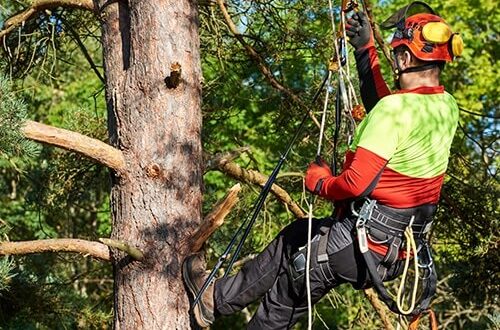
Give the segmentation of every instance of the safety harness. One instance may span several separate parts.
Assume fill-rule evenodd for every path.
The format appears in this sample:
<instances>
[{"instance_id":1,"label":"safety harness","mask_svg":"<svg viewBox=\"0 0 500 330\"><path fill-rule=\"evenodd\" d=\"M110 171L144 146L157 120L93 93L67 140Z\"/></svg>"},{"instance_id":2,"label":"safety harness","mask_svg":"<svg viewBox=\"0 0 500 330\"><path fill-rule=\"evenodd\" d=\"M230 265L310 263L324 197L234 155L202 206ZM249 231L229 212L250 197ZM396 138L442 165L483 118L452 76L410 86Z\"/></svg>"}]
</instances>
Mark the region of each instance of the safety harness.
<instances>
[{"instance_id":1,"label":"safety harness","mask_svg":"<svg viewBox=\"0 0 500 330\"><path fill-rule=\"evenodd\" d=\"M403 215L389 207L377 204L375 200L365 198L359 210L356 210L356 202L352 202L351 207L352 214L357 217L356 226L357 238L360 250L363 256L373 285L381 298L393 312L404 315L418 315L428 309L431 300L435 292L437 278L431 252L425 237L432 225L432 215L436 207L429 205L425 205L417 208L405 209ZM383 283L384 276L389 268L394 265L399 258L400 251L405 243L406 245L405 269L396 301L391 297ZM409 309L404 309L402 299L402 293L405 283L410 259L413 259L415 266L415 281L413 285L413 292ZM378 268L369 248L369 241L378 244L386 244L389 248ZM417 283L422 280L422 291L418 303L416 301Z\"/></svg>"},{"instance_id":2,"label":"safety harness","mask_svg":"<svg viewBox=\"0 0 500 330\"><path fill-rule=\"evenodd\" d=\"M395 209L379 204L374 200L366 198L351 203L350 215L356 218L355 229L360 252L362 253L369 275L371 283L381 298L391 311L400 315L413 316L415 320L423 313L427 311L432 298L436 290L437 276L430 248L427 243L426 236L432 225L432 216L436 207L432 205L425 205L414 208L400 209ZM317 262L323 273L331 273L328 263L328 233L334 220L333 216L324 220L318 234L315 238L318 239ZM405 265L401 283L396 300L389 294L383 283L388 271L398 260L405 259ZM415 267L415 276L412 297L409 308L404 309L404 288L410 260L413 260ZM370 246L372 244L383 244L387 246L387 251L382 260L378 265ZM420 295L417 302L416 295L419 281L422 283L420 287ZM401 257L401 252L406 247L406 253Z\"/></svg>"}]
</instances>

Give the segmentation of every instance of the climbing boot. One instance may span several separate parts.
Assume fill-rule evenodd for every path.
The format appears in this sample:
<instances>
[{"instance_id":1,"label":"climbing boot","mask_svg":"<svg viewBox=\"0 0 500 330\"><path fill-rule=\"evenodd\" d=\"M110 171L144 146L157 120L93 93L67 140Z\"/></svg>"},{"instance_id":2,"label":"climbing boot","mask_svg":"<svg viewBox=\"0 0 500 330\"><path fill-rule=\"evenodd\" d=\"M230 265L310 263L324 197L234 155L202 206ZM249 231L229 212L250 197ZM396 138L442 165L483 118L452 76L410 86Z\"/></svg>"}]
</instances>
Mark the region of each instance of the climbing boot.
<instances>
[{"instance_id":1,"label":"climbing boot","mask_svg":"<svg viewBox=\"0 0 500 330\"><path fill-rule=\"evenodd\" d=\"M196 297L203 285L207 277L205 270L205 260L201 254L196 254L186 258L183 264L183 276L185 283L193 297ZM214 321L214 285L211 283L201 297L201 298L193 310L194 312L194 316L199 326L203 328L209 327Z\"/></svg>"}]
</instances>

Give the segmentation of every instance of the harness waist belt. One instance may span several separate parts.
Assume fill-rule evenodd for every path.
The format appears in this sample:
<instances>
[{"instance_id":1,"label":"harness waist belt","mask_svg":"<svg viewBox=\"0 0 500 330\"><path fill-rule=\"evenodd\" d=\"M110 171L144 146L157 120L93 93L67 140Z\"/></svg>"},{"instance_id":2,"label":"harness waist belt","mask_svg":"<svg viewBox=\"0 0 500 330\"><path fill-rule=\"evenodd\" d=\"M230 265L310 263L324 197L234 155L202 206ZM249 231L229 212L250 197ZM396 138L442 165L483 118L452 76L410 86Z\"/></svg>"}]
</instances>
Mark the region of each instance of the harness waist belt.
<instances>
[{"instance_id":1,"label":"harness waist belt","mask_svg":"<svg viewBox=\"0 0 500 330\"><path fill-rule=\"evenodd\" d=\"M384 205L377 204L372 211L370 220L366 224L371 238L378 242L383 243L395 236L398 237L402 237L406 228L413 217L412 229L415 238L422 238L430 229L432 222L432 217L437 206L429 204L413 208L399 209L392 208Z\"/></svg>"}]
</instances>

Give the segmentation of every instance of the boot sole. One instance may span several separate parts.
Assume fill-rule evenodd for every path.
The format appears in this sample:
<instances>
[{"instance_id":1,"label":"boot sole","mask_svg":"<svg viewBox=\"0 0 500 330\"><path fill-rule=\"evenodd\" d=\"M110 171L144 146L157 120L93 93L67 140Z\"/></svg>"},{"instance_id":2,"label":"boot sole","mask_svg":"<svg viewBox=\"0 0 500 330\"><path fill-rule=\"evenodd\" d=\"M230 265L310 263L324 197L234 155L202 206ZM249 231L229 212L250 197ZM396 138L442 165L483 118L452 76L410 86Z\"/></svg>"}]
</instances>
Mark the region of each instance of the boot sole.
<instances>
[{"instance_id":1,"label":"boot sole","mask_svg":"<svg viewBox=\"0 0 500 330\"><path fill-rule=\"evenodd\" d=\"M206 328L211 325L212 321L208 315L210 315L200 298L197 304L193 309L194 315L197 322L200 327ZM183 276L186 284L194 300L198 293L199 289L196 285L191 279L188 269L191 265L191 259L188 259L183 265Z\"/></svg>"}]
</instances>

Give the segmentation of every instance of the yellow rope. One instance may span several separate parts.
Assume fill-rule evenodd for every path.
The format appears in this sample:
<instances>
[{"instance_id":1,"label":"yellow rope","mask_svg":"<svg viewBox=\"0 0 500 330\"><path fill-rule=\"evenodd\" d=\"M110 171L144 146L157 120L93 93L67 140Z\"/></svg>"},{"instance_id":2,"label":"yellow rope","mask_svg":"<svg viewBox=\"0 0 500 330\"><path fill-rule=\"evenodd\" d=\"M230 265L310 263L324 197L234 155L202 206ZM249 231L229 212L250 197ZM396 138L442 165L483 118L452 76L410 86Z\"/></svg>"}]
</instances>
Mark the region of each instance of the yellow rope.
<instances>
[{"instance_id":1,"label":"yellow rope","mask_svg":"<svg viewBox=\"0 0 500 330\"><path fill-rule=\"evenodd\" d=\"M411 313L415 307L418 287L419 277L417 254L417 249L415 240L413 236L412 223L413 225L414 216L413 216L408 226L405 230L404 234L406 239L406 256L403 274L400 285L398 290L396 302L397 302L397 306L401 314L407 315ZM414 274L414 285L409 308L405 310L404 307L404 295L403 293L405 285L409 267L410 261L410 255L411 251L413 254L413 259L415 271Z\"/></svg>"}]
</instances>

